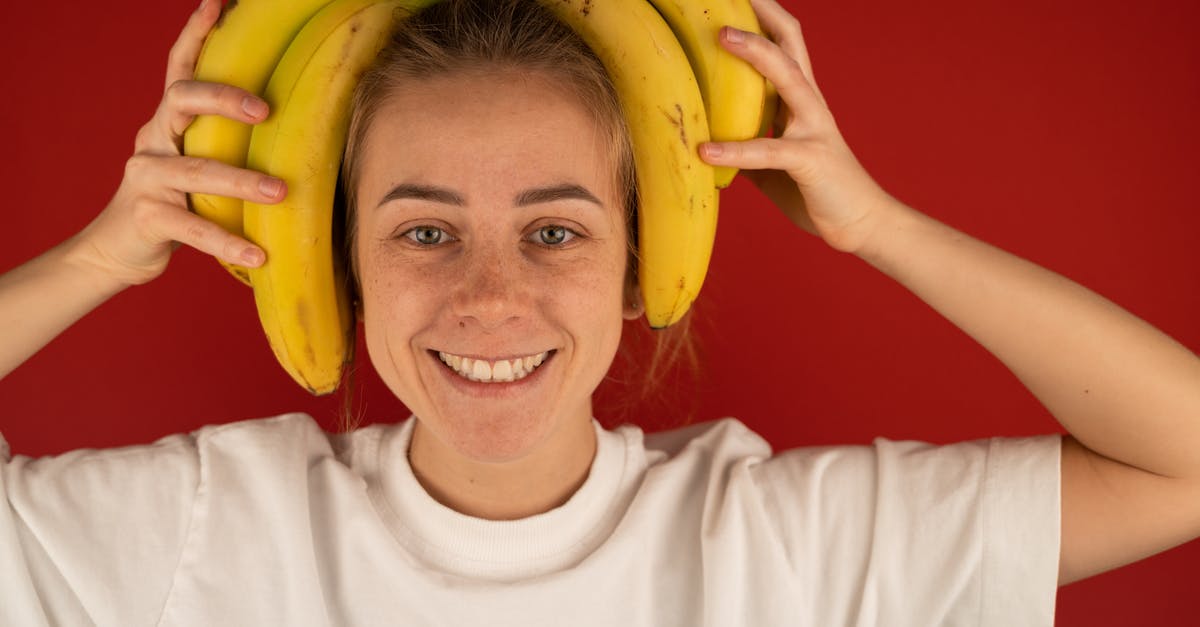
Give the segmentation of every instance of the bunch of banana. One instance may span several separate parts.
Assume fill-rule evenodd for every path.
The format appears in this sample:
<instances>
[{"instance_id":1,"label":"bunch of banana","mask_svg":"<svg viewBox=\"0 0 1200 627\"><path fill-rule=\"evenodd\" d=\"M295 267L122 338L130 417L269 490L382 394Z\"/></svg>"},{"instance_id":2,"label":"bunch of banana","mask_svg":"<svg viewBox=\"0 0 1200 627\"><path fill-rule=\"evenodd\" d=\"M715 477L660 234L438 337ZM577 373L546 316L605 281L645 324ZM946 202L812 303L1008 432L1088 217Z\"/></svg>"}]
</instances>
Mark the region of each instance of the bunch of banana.
<instances>
[{"instance_id":1,"label":"bunch of banana","mask_svg":"<svg viewBox=\"0 0 1200 627\"><path fill-rule=\"evenodd\" d=\"M715 237L719 189L729 185L737 170L712 167L699 158L698 145L707 141L740 141L759 136L765 109L771 107L763 77L748 64L722 48L717 38L720 27L727 24L753 32L762 32L748 0L612 0L538 0L581 35L604 64L616 88L630 130L639 185L639 257L638 276L648 322L652 328L665 328L681 319L697 296L707 272Z\"/></svg>"},{"instance_id":2,"label":"bunch of banana","mask_svg":"<svg viewBox=\"0 0 1200 627\"><path fill-rule=\"evenodd\" d=\"M751 32L761 32L757 18L748 0L649 0L666 20L682 45L699 85L707 116L712 142L741 141L758 136L763 109L767 104L764 78L749 64L723 49L718 41L719 29L725 25ZM737 172L735 168L716 167L715 185L722 190L730 185Z\"/></svg>"},{"instance_id":3,"label":"bunch of banana","mask_svg":"<svg viewBox=\"0 0 1200 627\"><path fill-rule=\"evenodd\" d=\"M249 272L260 320L276 357L294 379L315 394L332 392L339 384L343 366L352 353L355 320L346 283L340 243L333 241L334 200L340 163L349 123L350 101L355 85L390 37L396 16L409 14L397 0L335 0L315 15L301 30L276 67L262 97L274 107L268 119L254 128L247 155L246 167L281 177L290 191L282 203L267 205L245 202L243 219L244 235L267 251L267 263Z\"/></svg>"},{"instance_id":4,"label":"bunch of banana","mask_svg":"<svg viewBox=\"0 0 1200 627\"><path fill-rule=\"evenodd\" d=\"M195 80L228 84L261 95L276 65L301 28L328 0L303 0L281 1L245 0L231 3L224 9L220 20L210 32L200 53L195 72ZM250 125L217 115L201 115L193 121L183 135L184 154L218 160L239 167L244 167L252 129ZM190 194L192 209L199 215L215 222L234 234L242 235L242 200L234 198L205 194ZM246 269L217 260L233 275L249 286L249 278Z\"/></svg>"},{"instance_id":5,"label":"bunch of banana","mask_svg":"<svg viewBox=\"0 0 1200 627\"><path fill-rule=\"evenodd\" d=\"M254 127L218 118L197 118L185 136L185 152L269 173L286 181L289 193L283 203L268 205L193 195L194 210L236 233L241 233L267 251L268 260L261 268L235 270L252 285L259 317L275 357L296 382L314 394L326 394L337 388L345 363L352 359L354 318L338 243L332 241L335 188L349 120L349 103L355 84L389 38L397 20L433 0L244 0L230 4L207 41L197 65L198 78L236 84L263 96L272 108L267 120Z\"/></svg>"},{"instance_id":6,"label":"bunch of banana","mask_svg":"<svg viewBox=\"0 0 1200 627\"><path fill-rule=\"evenodd\" d=\"M229 3L207 40L197 65L197 79L236 85L262 96L271 106L270 118L254 127L217 116L199 116L184 134L185 153L269 173L286 181L289 195L281 204L263 205L222 197L192 194L195 212L259 244L267 253L267 263L251 270L225 265L230 272L253 287L258 313L271 348L282 366L300 385L317 395L335 390L353 350L354 321L333 221L335 187L348 126L350 97L359 77L378 53L398 20L440 0L243 0ZM639 278L650 327L664 328L680 320L696 297L707 271L715 236L718 190L728 185L736 171L714 168L698 158L698 145L710 139L729 141L752 138L768 129L774 100L760 74L719 46L716 33L725 23L758 33L758 23L747 0L538 0L582 36L603 62L616 87L631 132L639 185Z\"/></svg>"}]
</instances>

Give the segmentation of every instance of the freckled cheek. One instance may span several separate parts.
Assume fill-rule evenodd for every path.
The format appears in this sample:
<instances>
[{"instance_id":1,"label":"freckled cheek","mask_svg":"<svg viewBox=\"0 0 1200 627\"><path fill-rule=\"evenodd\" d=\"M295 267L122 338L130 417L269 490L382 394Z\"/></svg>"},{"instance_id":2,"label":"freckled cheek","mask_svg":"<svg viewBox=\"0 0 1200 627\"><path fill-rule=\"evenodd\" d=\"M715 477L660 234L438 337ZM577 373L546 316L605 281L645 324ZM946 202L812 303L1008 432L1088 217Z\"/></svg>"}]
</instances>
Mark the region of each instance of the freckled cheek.
<instances>
[{"instance_id":1,"label":"freckled cheek","mask_svg":"<svg viewBox=\"0 0 1200 627\"><path fill-rule=\"evenodd\" d=\"M583 264L574 272L566 273L554 278L548 277L546 283L554 286L552 292L554 301L561 306L575 311L575 317L592 319L593 324L602 323L614 317L619 318L622 310L624 287L624 263L596 259Z\"/></svg>"},{"instance_id":2,"label":"freckled cheek","mask_svg":"<svg viewBox=\"0 0 1200 627\"><path fill-rule=\"evenodd\" d=\"M361 273L365 324L368 341L376 345L373 350L382 350L386 344L394 352L409 344L415 335L432 324L439 309L445 303L444 292L437 287L442 279L431 275L428 269L422 270L409 260L395 259L393 255L375 254L367 262Z\"/></svg>"},{"instance_id":3,"label":"freckled cheek","mask_svg":"<svg viewBox=\"0 0 1200 627\"><path fill-rule=\"evenodd\" d=\"M368 261L362 272L365 291L375 291L364 295L364 300L374 300L378 304L410 302L414 300L426 300L443 286L446 278L449 274L444 267L440 267L436 264L423 264L405 256L384 250L372 251Z\"/></svg>"}]
</instances>

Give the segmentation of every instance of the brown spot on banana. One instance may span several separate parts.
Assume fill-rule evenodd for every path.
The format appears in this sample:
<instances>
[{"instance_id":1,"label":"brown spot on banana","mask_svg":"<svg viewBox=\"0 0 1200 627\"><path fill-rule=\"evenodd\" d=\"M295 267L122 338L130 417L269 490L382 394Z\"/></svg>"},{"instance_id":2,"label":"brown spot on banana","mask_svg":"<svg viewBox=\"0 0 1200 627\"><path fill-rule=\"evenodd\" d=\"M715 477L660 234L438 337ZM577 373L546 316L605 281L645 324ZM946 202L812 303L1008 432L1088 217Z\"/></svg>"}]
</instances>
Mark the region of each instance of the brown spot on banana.
<instances>
[{"instance_id":1,"label":"brown spot on banana","mask_svg":"<svg viewBox=\"0 0 1200 627\"><path fill-rule=\"evenodd\" d=\"M578 10L580 14L586 17L589 14L592 7L592 0L583 0ZM575 3L574 0L560 0L560 4L564 4L569 6Z\"/></svg>"},{"instance_id":2,"label":"brown spot on banana","mask_svg":"<svg viewBox=\"0 0 1200 627\"><path fill-rule=\"evenodd\" d=\"M354 48L355 40L353 37L347 37L344 42L337 61L338 71L344 71L342 69L348 62ZM355 15L349 20L351 33L355 33L359 31L362 25L362 19L361 15ZM310 168L314 170L312 175L315 176L322 174L319 170L324 169L319 166L310 164ZM330 76L335 74L331 71Z\"/></svg>"},{"instance_id":3,"label":"brown spot on banana","mask_svg":"<svg viewBox=\"0 0 1200 627\"><path fill-rule=\"evenodd\" d=\"M674 116L670 113L660 108L660 110L667 119L679 130L680 138L684 146L688 146L686 131L684 123L684 117L681 105L677 103L674 106L677 116Z\"/></svg>"},{"instance_id":4,"label":"brown spot on banana","mask_svg":"<svg viewBox=\"0 0 1200 627\"><path fill-rule=\"evenodd\" d=\"M689 146L685 126L683 123L684 116L682 108L680 104L677 103L674 105L680 121L678 125L680 132L682 142L685 148Z\"/></svg>"},{"instance_id":5,"label":"brown spot on banana","mask_svg":"<svg viewBox=\"0 0 1200 627\"><path fill-rule=\"evenodd\" d=\"M296 304L296 321L302 332L303 342L303 356L306 364L312 365L317 363L315 351L311 341L312 333L312 324L309 307L309 303L304 300L299 300ZM305 386L312 391L315 387L305 380Z\"/></svg>"}]
</instances>

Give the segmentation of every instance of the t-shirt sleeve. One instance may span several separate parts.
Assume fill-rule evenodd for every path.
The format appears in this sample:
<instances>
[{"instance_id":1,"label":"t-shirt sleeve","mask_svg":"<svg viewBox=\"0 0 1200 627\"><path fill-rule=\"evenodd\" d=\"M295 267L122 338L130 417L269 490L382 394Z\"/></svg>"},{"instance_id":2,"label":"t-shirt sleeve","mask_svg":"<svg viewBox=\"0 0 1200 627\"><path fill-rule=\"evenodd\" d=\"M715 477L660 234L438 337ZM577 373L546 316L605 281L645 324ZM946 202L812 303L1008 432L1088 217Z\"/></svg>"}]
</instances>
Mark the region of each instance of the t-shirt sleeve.
<instances>
[{"instance_id":1,"label":"t-shirt sleeve","mask_svg":"<svg viewBox=\"0 0 1200 627\"><path fill-rule=\"evenodd\" d=\"M184 543L199 480L199 462L194 438L177 434L146 445L99 450L83 449L55 456L36 458L11 455L7 443L0 435L0 598L0 625L155 625L170 588Z\"/></svg>"},{"instance_id":2,"label":"t-shirt sleeve","mask_svg":"<svg viewBox=\"0 0 1200 627\"><path fill-rule=\"evenodd\" d=\"M802 448L784 452L756 466L755 477L774 512L779 533L816 624L1035 626L1053 625L1060 538L1060 435L1023 438L995 438L940 446L919 442L878 439L871 446Z\"/></svg>"}]
</instances>

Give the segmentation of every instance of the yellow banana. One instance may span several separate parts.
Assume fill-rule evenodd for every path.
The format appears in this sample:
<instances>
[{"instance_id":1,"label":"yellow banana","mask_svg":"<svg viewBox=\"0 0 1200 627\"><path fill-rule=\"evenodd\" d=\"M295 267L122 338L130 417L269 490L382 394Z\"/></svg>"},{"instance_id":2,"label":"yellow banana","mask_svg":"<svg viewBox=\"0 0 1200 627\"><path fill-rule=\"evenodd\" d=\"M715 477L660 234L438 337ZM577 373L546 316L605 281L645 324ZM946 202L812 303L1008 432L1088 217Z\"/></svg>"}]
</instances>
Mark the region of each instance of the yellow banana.
<instances>
[{"instance_id":1,"label":"yellow banana","mask_svg":"<svg viewBox=\"0 0 1200 627\"><path fill-rule=\"evenodd\" d=\"M649 325L661 329L680 320L696 297L706 274L715 236L718 199L713 167L699 158L698 145L709 140L709 129L700 90L683 49L665 21L646 0L538 0L574 29L600 58L616 88L630 131L638 179L639 280Z\"/></svg>"},{"instance_id":2,"label":"yellow banana","mask_svg":"<svg viewBox=\"0 0 1200 627\"><path fill-rule=\"evenodd\" d=\"M753 66L724 49L719 42L719 31L722 26L729 25L744 31L762 33L757 17L748 0L649 0L668 23L683 47L694 71L705 105L712 141L742 141L754 138L759 131L764 102L764 78ZM716 167L715 183L718 188L728 188L737 172L734 167Z\"/></svg>"},{"instance_id":3,"label":"yellow banana","mask_svg":"<svg viewBox=\"0 0 1200 627\"><path fill-rule=\"evenodd\" d=\"M294 380L314 394L325 394L337 389L344 364L351 359L355 324L338 243L333 241L334 196L348 127L352 90L390 36L396 20L409 14L397 0L334 0L304 26L280 61L263 94L271 109L269 119L254 127L247 156L247 166L282 178L289 188L286 200L272 206L245 202L243 220L244 234L267 252L266 264L249 272L260 320L275 357Z\"/></svg>"},{"instance_id":4,"label":"yellow banana","mask_svg":"<svg viewBox=\"0 0 1200 627\"><path fill-rule=\"evenodd\" d=\"M303 26L328 0L242 0L227 4L221 17L208 35L197 62L195 73L196 80L224 83L261 95L273 70L290 43ZM183 135L184 154L217 160L239 167L244 167L252 126L218 115L197 116ZM234 234L242 235L242 199L204 194L190 194L192 206L197 214L215 222ZM249 285L249 278L245 268L217 260L233 275Z\"/></svg>"},{"instance_id":5,"label":"yellow banana","mask_svg":"<svg viewBox=\"0 0 1200 627\"><path fill-rule=\"evenodd\" d=\"M769 81L765 81L765 92L763 104L761 125L758 132L758 137L767 137L772 130L774 120L778 113L779 101L778 93L774 85Z\"/></svg>"}]
</instances>

